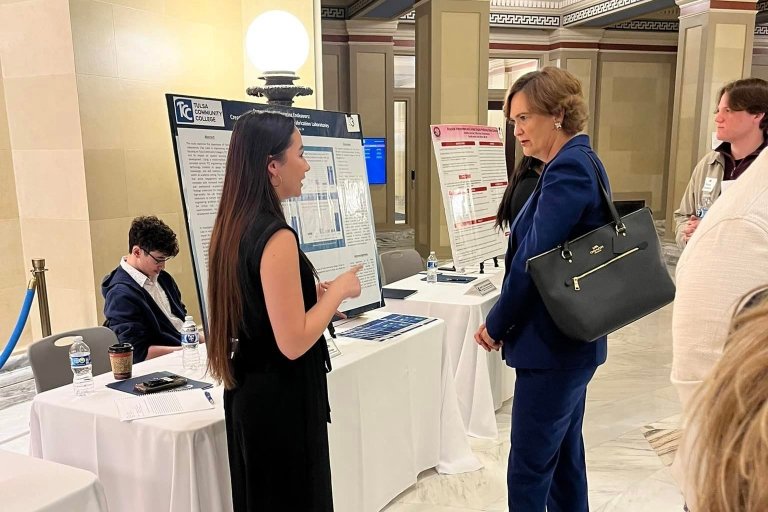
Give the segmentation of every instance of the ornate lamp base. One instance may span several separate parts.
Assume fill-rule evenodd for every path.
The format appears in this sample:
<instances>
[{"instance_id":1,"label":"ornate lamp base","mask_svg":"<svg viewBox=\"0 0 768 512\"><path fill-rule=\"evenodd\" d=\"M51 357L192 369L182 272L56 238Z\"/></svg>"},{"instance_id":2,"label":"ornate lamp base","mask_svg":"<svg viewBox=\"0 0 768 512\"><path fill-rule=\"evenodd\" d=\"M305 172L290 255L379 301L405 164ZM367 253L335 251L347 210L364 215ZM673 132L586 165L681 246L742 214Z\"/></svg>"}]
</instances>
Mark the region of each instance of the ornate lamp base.
<instances>
[{"instance_id":1,"label":"ornate lamp base","mask_svg":"<svg viewBox=\"0 0 768 512\"><path fill-rule=\"evenodd\" d=\"M249 87L246 91L248 95L267 98L267 103L272 105L291 106L293 103L293 98L297 96L305 96L313 94L313 89L305 86L294 85L293 82L299 78L294 72L288 71L274 71L272 72L266 72L259 78L265 80L265 86L259 86Z\"/></svg>"}]
</instances>

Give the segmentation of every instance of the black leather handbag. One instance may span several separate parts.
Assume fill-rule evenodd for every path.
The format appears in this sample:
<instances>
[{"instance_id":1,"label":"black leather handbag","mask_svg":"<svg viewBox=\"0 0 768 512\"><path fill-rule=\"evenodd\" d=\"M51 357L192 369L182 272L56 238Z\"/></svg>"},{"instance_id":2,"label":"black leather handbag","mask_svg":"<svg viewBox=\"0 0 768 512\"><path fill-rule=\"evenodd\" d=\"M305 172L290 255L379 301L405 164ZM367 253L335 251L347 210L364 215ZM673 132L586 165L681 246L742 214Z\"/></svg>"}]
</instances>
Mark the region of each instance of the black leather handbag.
<instances>
[{"instance_id":1,"label":"black leather handbag","mask_svg":"<svg viewBox=\"0 0 768 512\"><path fill-rule=\"evenodd\" d=\"M559 329L569 337L582 342L591 342L628 324L666 305L674 299L675 288L664 261L659 240L649 207L643 208L620 218L606 189L594 159L587 153L594 168L602 195L614 221L528 260L527 270L539 292L550 315Z\"/></svg>"}]
</instances>

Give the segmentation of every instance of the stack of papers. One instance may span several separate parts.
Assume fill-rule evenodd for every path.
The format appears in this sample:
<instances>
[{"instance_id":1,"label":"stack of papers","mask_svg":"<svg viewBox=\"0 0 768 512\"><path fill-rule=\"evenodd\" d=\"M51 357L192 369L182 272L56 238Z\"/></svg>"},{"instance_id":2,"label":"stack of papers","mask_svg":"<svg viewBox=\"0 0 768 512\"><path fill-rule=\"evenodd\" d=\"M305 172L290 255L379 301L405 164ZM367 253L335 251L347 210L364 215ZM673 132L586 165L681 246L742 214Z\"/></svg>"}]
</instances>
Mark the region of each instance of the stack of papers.
<instances>
[{"instance_id":1,"label":"stack of papers","mask_svg":"<svg viewBox=\"0 0 768 512\"><path fill-rule=\"evenodd\" d=\"M120 421L129 421L137 419L210 409L214 409L214 403L208 392L197 389L168 393L160 393L124 398L115 400Z\"/></svg>"}]
</instances>

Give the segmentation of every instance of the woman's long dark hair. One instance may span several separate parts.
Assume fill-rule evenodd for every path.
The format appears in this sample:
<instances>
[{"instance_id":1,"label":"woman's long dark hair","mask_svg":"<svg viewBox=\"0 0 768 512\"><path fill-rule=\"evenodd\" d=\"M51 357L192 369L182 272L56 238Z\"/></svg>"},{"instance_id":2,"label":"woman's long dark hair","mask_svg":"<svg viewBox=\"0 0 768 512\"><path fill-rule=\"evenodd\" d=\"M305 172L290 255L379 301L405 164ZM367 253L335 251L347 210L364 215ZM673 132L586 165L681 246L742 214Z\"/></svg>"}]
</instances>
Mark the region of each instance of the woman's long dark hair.
<instances>
[{"instance_id":1,"label":"woman's long dark hair","mask_svg":"<svg viewBox=\"0 0 768 512\"><path fill-rule=\"evenodd\" d=\"M536 170L541 168L542 162L534 157L524 156L515 168L511 175L507 186L505 190L496 215L495 227L503 230L514 222L514 218L512 218L512 202L513 194L523 175L531 169Z\"/></svg>"},{"instance_id":2,"label":"woman's long dark hair","mask_svg":"<svg viewBox=\"0 0 768 512\"><path fill-rule=\"evenodd\" d=\"M232 389L236 384L230 364L229 338L236 337L242 316L243 300L238 273L240 243L249 223L259 215L271 215L284 220L280 199L271 183L267 167L270 158L282 160L285 150L290 146L295 127L293 119L280 113L251 111L242 115L234 125L227 158L225 176L218 212L210 239L208 296L209 304L209 333L207 341L208 369L214 379L224 383L225 389Z\"/></svg>"}]
</instances>

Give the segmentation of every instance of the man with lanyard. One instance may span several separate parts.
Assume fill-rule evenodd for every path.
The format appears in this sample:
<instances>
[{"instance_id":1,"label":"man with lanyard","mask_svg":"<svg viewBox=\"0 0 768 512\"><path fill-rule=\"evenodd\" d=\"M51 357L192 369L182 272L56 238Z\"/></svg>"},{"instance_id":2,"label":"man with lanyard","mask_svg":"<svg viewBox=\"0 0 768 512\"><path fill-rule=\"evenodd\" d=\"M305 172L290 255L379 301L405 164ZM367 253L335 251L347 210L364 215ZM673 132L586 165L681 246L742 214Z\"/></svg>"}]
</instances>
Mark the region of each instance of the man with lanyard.
<instances>
[{"instance_id":1,"label":"man with lanyard","mask_svg":"<svg viewBox=\"0 0 768 512\"><path fill-rule=\"evenodd\" d=\"M701 219L711 205L727 187L745 171L766 146L766 134L768 124L768 82L754 77L735 81L725 85L719 92L718 106L715 112L715 122L717 138L723 142L713 151L704 156L696 166L682 198L680 207L674 212L676 241L680 249L684 248L697 228Z\"/></svg>"}]
</instances>

